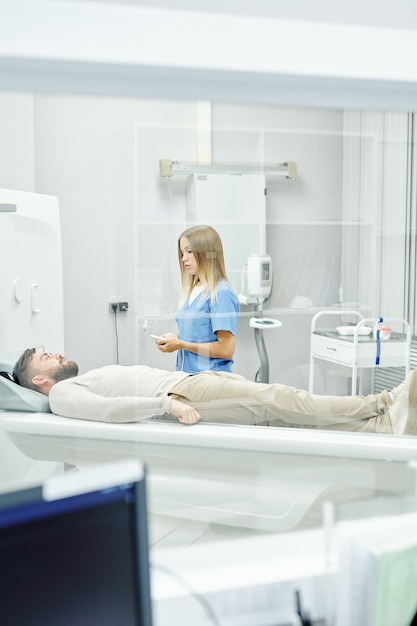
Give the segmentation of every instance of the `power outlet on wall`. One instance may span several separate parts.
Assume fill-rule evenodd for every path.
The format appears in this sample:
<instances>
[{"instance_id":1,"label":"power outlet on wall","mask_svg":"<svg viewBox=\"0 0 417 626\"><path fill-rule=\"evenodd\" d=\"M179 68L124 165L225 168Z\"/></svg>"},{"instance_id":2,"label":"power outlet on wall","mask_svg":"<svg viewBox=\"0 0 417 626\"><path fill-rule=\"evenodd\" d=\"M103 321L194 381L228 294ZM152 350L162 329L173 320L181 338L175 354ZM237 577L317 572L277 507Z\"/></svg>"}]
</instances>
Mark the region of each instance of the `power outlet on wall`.
<instances>
[{"instance_id":1,"label":"power outlet on wall","mask_svg":"<svg viewBox=\"0 0 417 626\"><path fill-rule=\"evenodd\" d=\"M125 312L129 311L128 310L128 302L110 302L109 305L110 311L114 313Z\"/></svg>"}]
</instances>

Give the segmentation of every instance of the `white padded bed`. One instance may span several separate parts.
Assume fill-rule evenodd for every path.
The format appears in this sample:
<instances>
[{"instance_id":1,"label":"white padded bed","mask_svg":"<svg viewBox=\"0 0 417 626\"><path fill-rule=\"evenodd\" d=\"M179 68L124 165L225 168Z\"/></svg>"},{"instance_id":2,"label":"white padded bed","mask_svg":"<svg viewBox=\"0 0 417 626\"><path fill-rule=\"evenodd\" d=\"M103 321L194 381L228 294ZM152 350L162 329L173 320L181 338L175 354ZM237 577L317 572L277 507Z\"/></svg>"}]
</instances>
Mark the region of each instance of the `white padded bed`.
<instances>
[{"instance_id":1,"label":"white padded bed","mask_svg":"<svg viewBox=\"0 0 417 626\"><path fill-rule=\"evenodd\" d=\"M326 499L341 501L385 495L404 495L414 491L414 470L411 463L417 460L417 439L409 437L282 428L209 424L202 423L189 427L159 418L143 424L111 424L64 418L48 413L34 413L14 411L0 411L0 427L15 446L31 459L59 462L75 466L81 471L86 464L128 456L138 456L147 464L149 480L149 507L151 512L184 519L266 531L284 531L321 522L321 503Z\"/></svg>"}]
</instances>

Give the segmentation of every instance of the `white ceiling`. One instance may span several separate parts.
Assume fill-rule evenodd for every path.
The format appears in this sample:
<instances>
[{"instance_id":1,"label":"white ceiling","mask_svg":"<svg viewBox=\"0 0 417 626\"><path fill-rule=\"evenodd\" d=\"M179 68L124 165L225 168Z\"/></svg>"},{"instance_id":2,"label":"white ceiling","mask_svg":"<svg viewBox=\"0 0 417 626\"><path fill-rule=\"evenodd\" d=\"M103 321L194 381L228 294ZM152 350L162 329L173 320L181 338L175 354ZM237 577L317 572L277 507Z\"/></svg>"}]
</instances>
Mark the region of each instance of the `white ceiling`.
<instances>
[{"instance_id":1,"label":"white ceiling","mask_svg":"<svg viewBox=\"0 0 417 626\"><path fill-rule=\"evenodd\" d=\"M348 0L297 0L292 2L288 0L89 0L87 1L106 2L117 4L126 4L203 12L220 13L297 20L349 24L390 28L417 29L417 2L413 0ZM76 0L81 3L86 0Z\"/></svg>"},{"instance_id":2,"label":"white ceiling","mask_svg":"<svg viewBox=\"0 0 417 626\"><path fill-rule=\"evenodd\" d=\"M350 0L346 9L344 0L310 0L298 0L293 6L280 0L207 0L208 6L199 0L0 0L0 22L3 28L0 43L0 89L7 91L63 92L155 98L212 100L315 107L417 110L417 2L413 0L395 0L395 6L387 0Z\"/></svg>"}]
</instances>

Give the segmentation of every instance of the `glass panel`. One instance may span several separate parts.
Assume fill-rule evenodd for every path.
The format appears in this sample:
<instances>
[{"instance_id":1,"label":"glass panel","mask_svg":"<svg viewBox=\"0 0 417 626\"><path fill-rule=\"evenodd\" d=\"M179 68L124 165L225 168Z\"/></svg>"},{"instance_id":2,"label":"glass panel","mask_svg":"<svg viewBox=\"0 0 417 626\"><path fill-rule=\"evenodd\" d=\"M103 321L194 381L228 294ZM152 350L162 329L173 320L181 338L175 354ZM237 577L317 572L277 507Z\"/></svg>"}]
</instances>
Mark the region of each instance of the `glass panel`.
<instances>
[{"instance_id":1,"label":"glass panel","mask_svg":"<svg viewBox=\"0 0 417 626\"><path fill-rule=\"evenodd\" d=\"M412 134L412 113L302 109L211 103L210 144L203 147L213 163L254 164L295 162L299 173L293 180L264 173L253 197L247 187L238 202L238 187L227 191L226 200L201 213L190 213L191 176L160 177L160 159L198 163L201 152L198 103L72 96L0 94L0 101L15 102L14 119L7 115L7 124L25 120L32 132L37 192L58 195L62 225L64 278L66 353L78 361L82 372L116 362L122 365L142 364L174 372L177 354L160 352L150 336L178 332L174 317L181 293L177 237L187 227L203 219L222 232L228 274L236 291L248 296L244 261L251 252L271 255L273 269L273 292L263 303L242 304L232 371L254 381L262 358L251 318L257 313L283 324L262 330L271 381L308 390L313 317L320 311L340 311L340 318L328 323L323 331L337 333L337 326L352 326L354 319L344 311L354 310L364 318L406 318L414 325L414 238ZM0 485L31 481L55 471L82 470L83 465L116 456L139 455L149 464L153 542L168 545L190 541L294 529L321 523L320 503L328 497L352 499L377 494L407 494L408 437L328 431L312 428L283 428L199 424L190 430L167 418L147 424L122 425L94 424L84 420L61 421L53 416L14 419L1 415L4 452L0 466ZM350 361L343 356L342 362L328 358L316 363L315 392L349 396L354 376ZM385 366L383 345L378 373L383 370L387 388L405 374L403 363ZM374 391L375 368L368 365L357 372L361 393ZM109 302L128 302L128 311L111 314ZM404 334L404 328L394 327L389 346L395 345L394 333Z\"/></svg>"}]
</instances>

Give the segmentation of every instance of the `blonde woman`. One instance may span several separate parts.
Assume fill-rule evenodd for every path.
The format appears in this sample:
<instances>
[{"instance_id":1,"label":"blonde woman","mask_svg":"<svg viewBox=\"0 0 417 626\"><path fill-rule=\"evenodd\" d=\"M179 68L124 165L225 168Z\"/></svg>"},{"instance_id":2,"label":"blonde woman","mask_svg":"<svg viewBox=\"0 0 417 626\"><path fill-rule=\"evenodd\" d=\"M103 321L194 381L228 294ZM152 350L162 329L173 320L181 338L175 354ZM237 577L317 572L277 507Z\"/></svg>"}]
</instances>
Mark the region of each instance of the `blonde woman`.
<instances>
[{"instance_id":1,"label":"blonde woman","mask_svg":"<svg viewBox=\"0 0 417 626\"><path fill-rule=\"evenodd\" d=\"M165 334L156 342L161 352L171 352L178 351L176 369L184 372L195 373L207 370L224 371L231 372L240 308L238 298L227 277L224 260L222 241L216 230L208 225L198 225L185 230L178 238L178 254L181 273L183 292L179 309L175 316L179 331L179 335Z\"/></svg>"}]
</instances>

